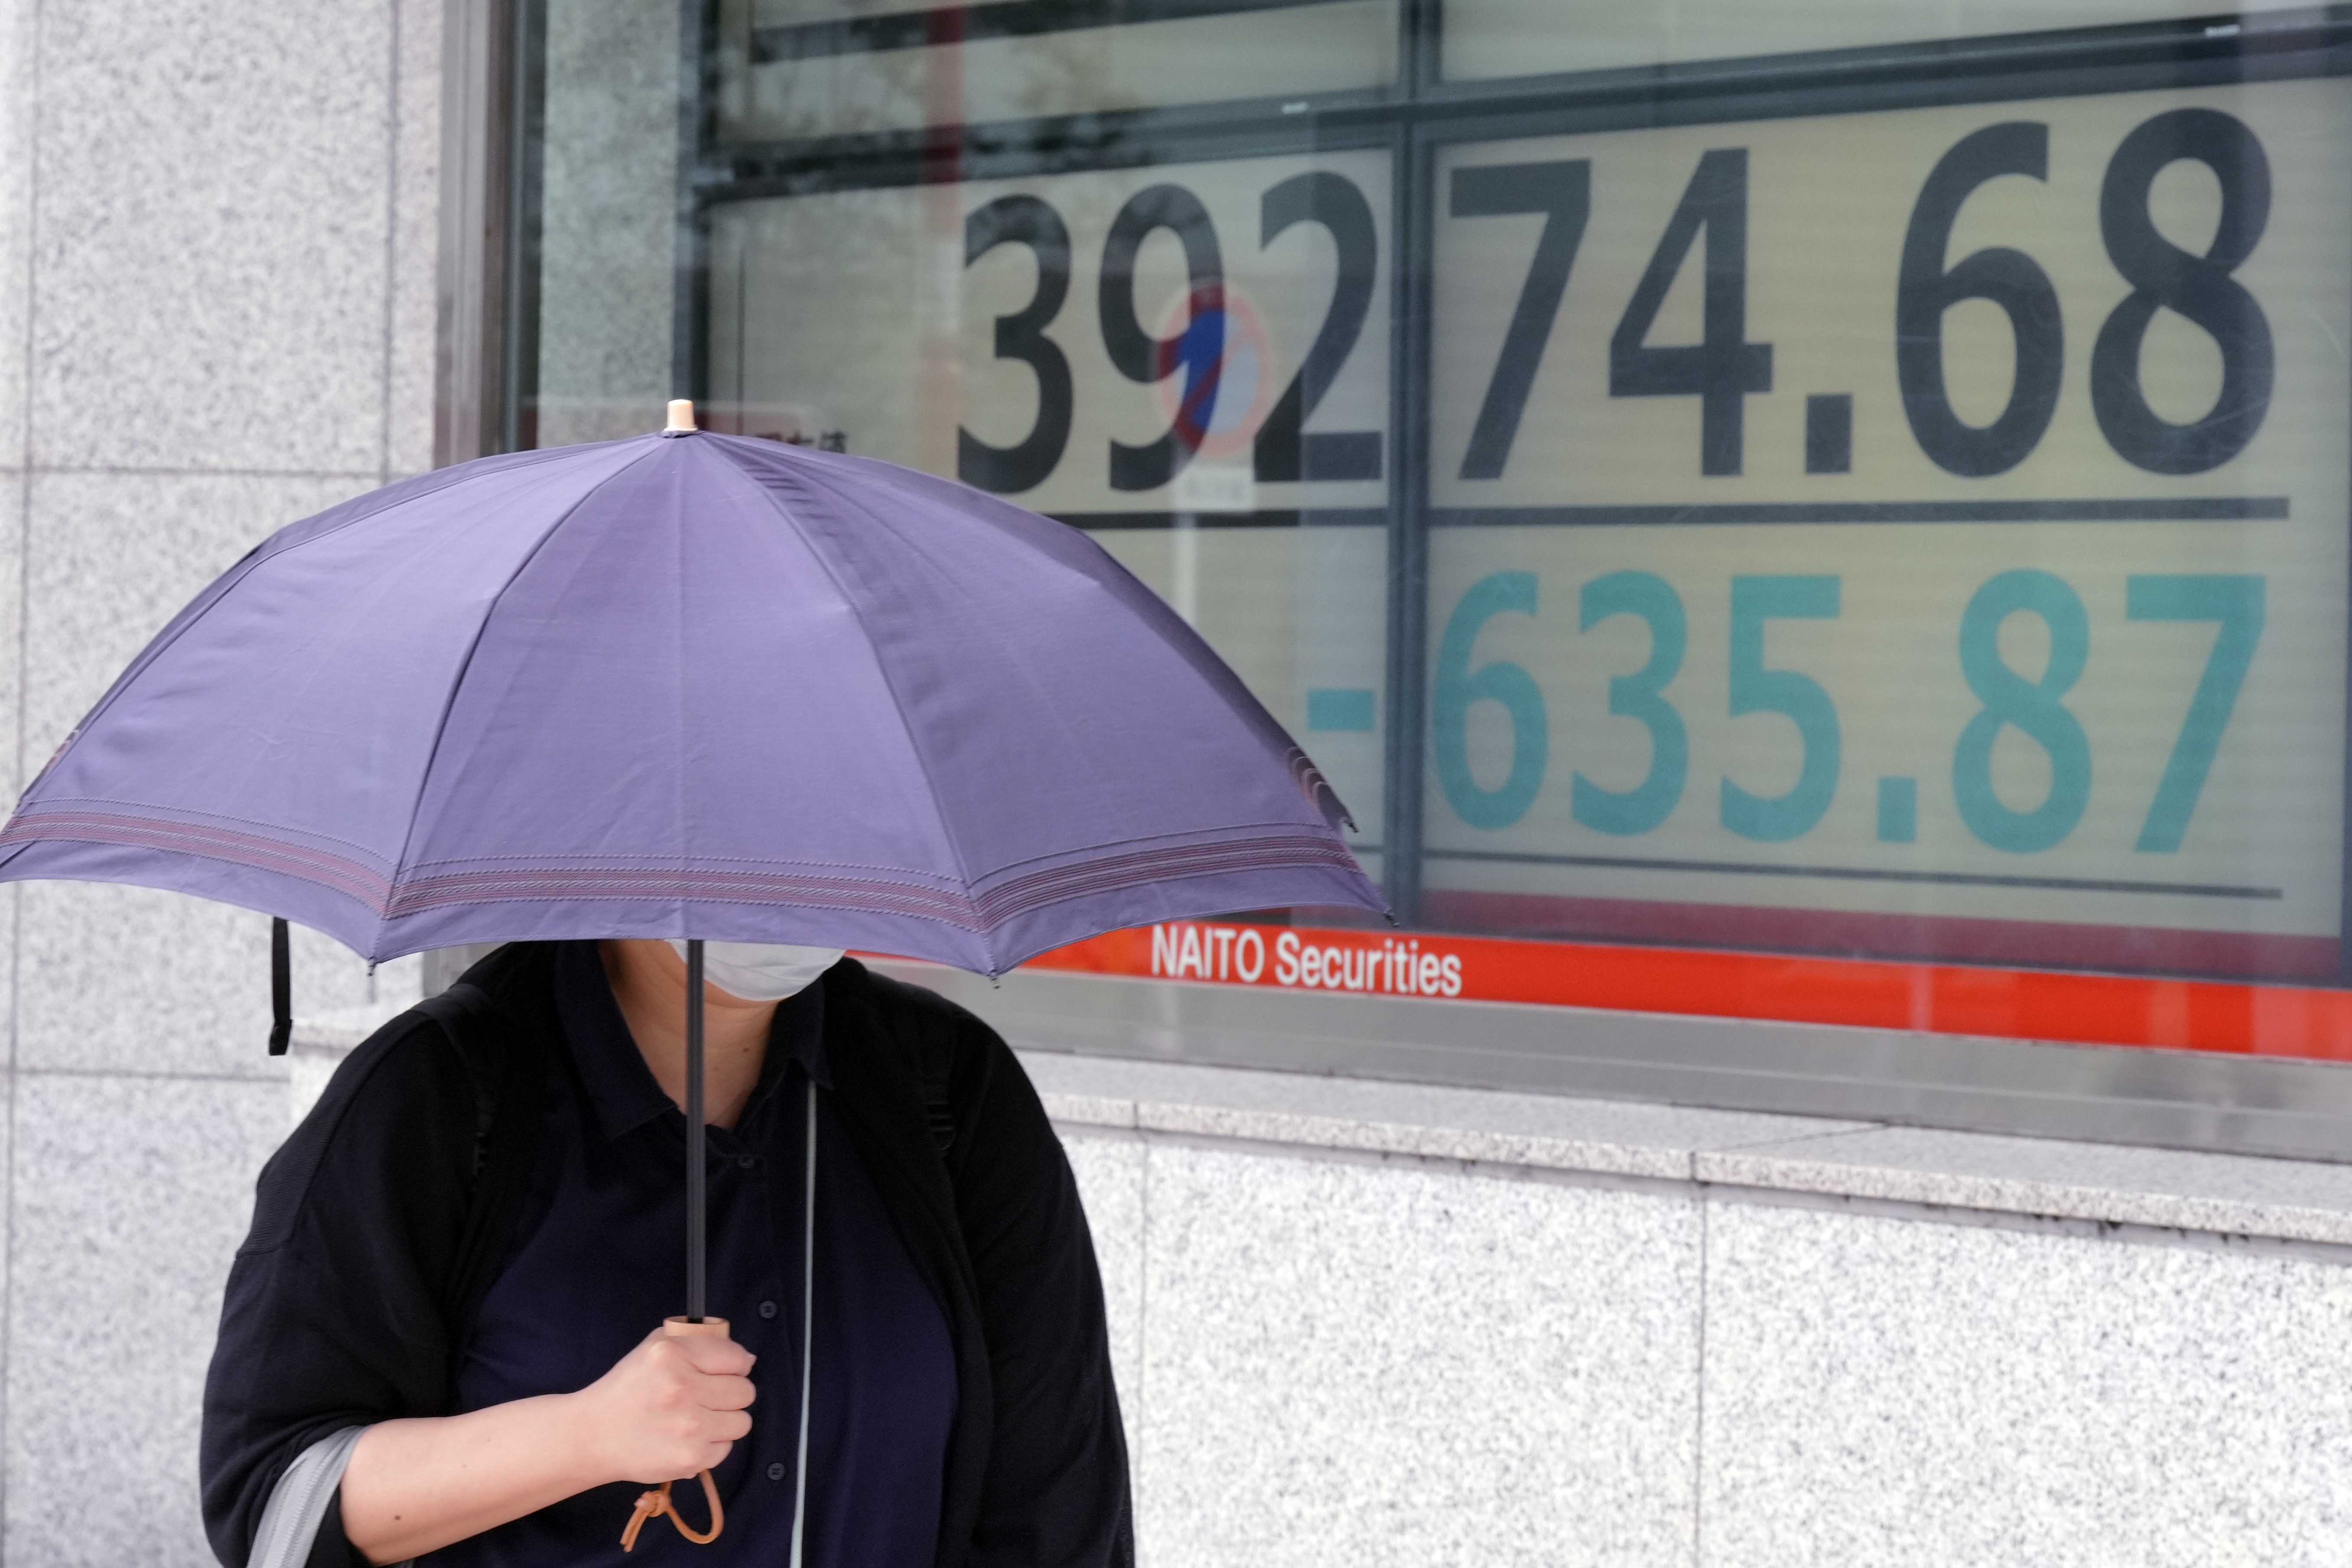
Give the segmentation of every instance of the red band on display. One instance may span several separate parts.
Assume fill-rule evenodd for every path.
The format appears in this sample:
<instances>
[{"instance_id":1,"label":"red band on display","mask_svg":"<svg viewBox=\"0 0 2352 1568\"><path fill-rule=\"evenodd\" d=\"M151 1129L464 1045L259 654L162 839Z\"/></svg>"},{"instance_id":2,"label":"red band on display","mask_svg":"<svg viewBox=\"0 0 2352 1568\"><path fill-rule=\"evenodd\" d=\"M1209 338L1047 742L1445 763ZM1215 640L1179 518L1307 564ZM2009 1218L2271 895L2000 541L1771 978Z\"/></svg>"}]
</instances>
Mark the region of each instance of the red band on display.
<instances>
[{"instance_id":1,"label":"red band on display","mask_svg":"<svg viewBox=\"0 0 2352 1568\"><path fill-rule=\"evenodd\" d=\"M1423 892L1423 917L1451 930L1605 942L1612 939L1718 948L1762 947L1786 942L1791 931L1802 931L1807 945L1978 964L2032 964L2222 975L2270 981L2312 980L2334 975L2339 956L2336 938L1921 914L1904 914L1431 889Z\"/></svg>"},{"instance_id":2,"label":"red band on display","mask_svg":"<svg viewBox=\"0 0 2352 1568\"><path fill-rule=\"evenodd\" d=\"M1543 1005L1895 1029L2029 1040L2352 1060L2352 992L2284 986L1667 948L1184 921L1112 932L1037 956L1025 967L1283 990Z\"/></svg>"}]
</instances>

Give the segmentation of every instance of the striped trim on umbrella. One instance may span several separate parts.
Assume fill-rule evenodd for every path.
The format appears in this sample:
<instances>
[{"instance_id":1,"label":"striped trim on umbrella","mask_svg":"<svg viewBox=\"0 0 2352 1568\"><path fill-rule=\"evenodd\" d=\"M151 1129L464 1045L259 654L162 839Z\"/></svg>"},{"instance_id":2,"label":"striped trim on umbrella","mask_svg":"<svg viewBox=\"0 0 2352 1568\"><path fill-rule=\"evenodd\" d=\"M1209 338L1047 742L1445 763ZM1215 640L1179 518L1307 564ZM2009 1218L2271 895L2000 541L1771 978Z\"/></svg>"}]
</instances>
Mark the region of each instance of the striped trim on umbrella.
<instances>
[{"instance_id":1,"label":"striped trim on umbrella","mask_svg":"<svg viewBox=\"0 0 2352 1568\"><path fill-rule=\"evenodd\" d=\"M981 934L1046 906L1167 881L1283 867L1353 869L1345 847L1315 834L1259 829L1181 844L1125 850L1021 874L976 893L893 878L810 871L633 865L625 867L504 867L387 879L355 860L253 831L116 810L41 810L11 823L0 835L0 848L38 841L96 843L198 856L307 880L353 899L385 921L476 904L559 900L712 901L830 909L939 921Z\"/></svg>"}]
</instances>

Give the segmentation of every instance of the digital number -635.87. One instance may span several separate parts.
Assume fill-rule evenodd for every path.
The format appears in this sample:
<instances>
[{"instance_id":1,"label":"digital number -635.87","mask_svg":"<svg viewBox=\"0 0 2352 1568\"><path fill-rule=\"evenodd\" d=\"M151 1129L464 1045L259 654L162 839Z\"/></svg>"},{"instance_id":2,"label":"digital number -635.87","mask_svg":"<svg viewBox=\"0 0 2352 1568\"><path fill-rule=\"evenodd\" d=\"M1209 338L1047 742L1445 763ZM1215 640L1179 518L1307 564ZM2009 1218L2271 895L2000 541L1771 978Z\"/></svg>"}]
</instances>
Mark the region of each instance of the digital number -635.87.
<instances>
[{"instance_id":1,"label":"digital number -635.87","mask_svg":"<svg viewBox=\"0 0 2352 1568\"><path fill-rule=\"evenodd\" d=\"M2085 730L2065 700L2086 666L2092 631L2082 598L2063 579L2043 570L2021 569L1998 573L1977 588L1961 615L1957 645L1961 673L1979 706L1960 729L1949 757L1952 798L1962 822L1979 841L2000 850L2030 854L2059 845L2080 823L2091 797L2093 757ZM1432 743L1435 770L1448 805L1470 826L1496 830L1520 820L1541 792L1549 764L1549 725L1542 689L1525 667L1503 660L1472 665L1479 633L1498 616L1539 614L1536 574L1508 570L1480 578L1461 597L1444 629L1433 674ZM1775 843L1801 837L1821 821L1837 793L1842 763L1842 731L1832 695L1811 675L1765 665L1765 624L1773 619L1832 619L1842 613L1842 580L1836 575L1736 575L1729 580L1728 717L1776 713L1793 724L1801 756L1797 783L1779 795L1755 794L1727 773L1717 786L1721 826L1748 839ZM1607 788L1578 771L1570 782L1570 813L1584 826L1613 836L1642 835L1663 825L1682 801L1691 753L1685 718L1666 691L1684 666L1687 626L1682 598L1662 576L1621 570L1582 583L1577 601L1580 632L1622 616L1645 624L1651 654L1643 668L1608 679L1608 713L1646 727L1651 763L1632 788ZM2138 574L2126 580L2126 618L2144 622L2217 622L2219 631L2142 822L2136 850L2168 854L2179 849L2264 626L2266 584L2260 575ZM2040 803L2021 810L2000 798L1991 779L1994 742L2009 727L2046 753L2051 784ZM1510 721L1510 768L1498 784L1481 784L1469 762L1469 712L1480 702L1496 703ZM2041 619L2050 652L2039 677L2029 679L2005 662L1997 642L2003 623L2018 614ZM1916 837L1916 787L1908 777L1882 780L1878 837L1901 843Z\"/></svg>"}]
</instances>

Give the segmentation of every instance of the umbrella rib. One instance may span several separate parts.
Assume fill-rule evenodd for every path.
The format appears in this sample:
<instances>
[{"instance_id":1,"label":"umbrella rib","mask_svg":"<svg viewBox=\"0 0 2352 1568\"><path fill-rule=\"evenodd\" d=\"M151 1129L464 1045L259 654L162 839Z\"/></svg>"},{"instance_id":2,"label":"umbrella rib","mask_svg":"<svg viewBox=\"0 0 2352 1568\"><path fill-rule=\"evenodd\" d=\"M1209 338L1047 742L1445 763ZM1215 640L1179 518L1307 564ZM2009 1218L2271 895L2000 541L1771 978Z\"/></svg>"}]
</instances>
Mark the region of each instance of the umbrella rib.
<instances>
[{"instance_id":1,"label":"umbrella rib","mask_svg":"<svg viewBox=\"0 0 2352 1568\"><path fill-rule=\"evenodd\" d=\"M808 472L801 477L813 486L824 489L840 506L854 510L877 526L885 526L881 515L856 489L833 480L814 458L808 462ZM1031 674L1027 658L1022 658L1014 660L1015 666L1031 690L1036 690L1036 683ZM958 868L967 889L975 889L977 884L959 851ZM889 667L877 658L877 666L882 669L885 680L890 684L895 700L898 694L896 682L891 678ZM1076 755L1091 768L1091 756L1087 747L1081 744L1073 748ZM917 746L917 755L923 763L927 783L930 781L931 773L928 760ZM822 554L812 548L839 587L840 581ZM1050 703L1039 702L1037 710L1049 713L1053 710ZM1003 868L991 871L992 876L1001 874ZM935 787L933 793L935 800L940 798ZM854 615L857 610L853 601L851 607ZM858 617L862 628L864 622L862 615Z\"/></svg>"},{"instance_id":2,"label":"umbrella rib","mask_svg":"<svg viewBox=\"0 0 2352 1568\"><path fill-rule=\"evenodd\" d=\"M489 599L446 694L425 764L419 774L415 797L410 807L400 849L391 868L392 890L388 903L398 897L423 805L456 703L486 631L509 590L564 524L602 488L659 452L656 437L645 451L591 487L547 527Z\"/></svg>"},{"instance_id":3,"label":"umbrella rib","mask_svg":"<svg viewBox=\"0 0 2352 1568\"><path fill-rule=\"evenodd\" d=\"M840 596L843 605L856 619L867 647L873 651L876 668L891 695L893 710L901 716L900 727L921 773L934 808L946 827L946 813L929 758L926 754L913 726L903 720L906 709L892 668L881 656L878 643L866 619L863 608L827 555L805 531L794 530ZM774 491L752 475L722 441L710 441L707 447L723 457L733 474L780 511L783 509ZM955 866L957 879L968 898L973 882L961 847L951 831L941 834ZM870 518L871 510L835 490L836 497Z\"/></svg>"}]
</instances>

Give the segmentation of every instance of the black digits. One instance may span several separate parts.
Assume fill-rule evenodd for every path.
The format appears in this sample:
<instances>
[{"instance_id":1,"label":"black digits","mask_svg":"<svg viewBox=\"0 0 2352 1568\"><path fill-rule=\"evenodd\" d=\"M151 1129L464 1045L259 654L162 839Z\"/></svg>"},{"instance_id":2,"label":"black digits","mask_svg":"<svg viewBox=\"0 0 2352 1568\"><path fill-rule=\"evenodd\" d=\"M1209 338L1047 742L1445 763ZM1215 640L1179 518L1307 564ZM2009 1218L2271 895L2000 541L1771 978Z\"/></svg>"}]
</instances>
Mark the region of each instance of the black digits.
<instances>
[{"instance_id":1,"label":"black digits","mask_svg":"<svg viewBox=\"0 0 2352 1568\"><path fill-rule=\"evenodd\" d=\"M1937 164L1920 191L1906 229L1899 271L1895 328L1897 372L1906 414L1919 447L1940 467L1959 477L1985 477L2014 468L2032 451L2050 424L2060 390L2063 358L2063 326L2057 295L2046 274L2032 258L2010 247L1987 247L1946 270L1944 259L1958 209L1978 187L2003 174L2047 178L2048 127L2042 123L2019 121L1993 125L1960 140ZM2015 346L2014 377L2007 405L1991 425L1979 428L1961 422L1950 403L1943 369L1943 315L1960 300L1981 298L1995 303L2009 316Z\"/></svg>"},{"instance_id":2,"label":"black digits","mask_svg":"<svg viewBox=\"0 0 2352 1568\"><path fill-rule=\"evenodd\" d=\"M1259 481L1353 479L1379 479L1381 475L1381 435L1380 431L1305 433L1301 430L1352 351L1372 302L1378 234L1370 205L1354 182L1331 172L1313 171L1286 179L1265 192L1261 204L1261 245L1265 247L1297 222L1316 222L1329 233L1337 249L1338 270L1332 299L1321 328L1296 375L1269 411L1254 441L1254 470Z\"/></svg>"},{"instance_id":3,"label":"black digits","mask_svg":"<svg viewBox=\"0 0 2352 1568\"><path fill-rule=\"evenodd\" d=\"M995 357L1028 363L1038 382L1038 411L1030 433L1013 447L997 447L982 442L958 426L958 478L964 482L994 493L1015 493L1039 485L1059 462L1070 433L1074 405L1072 372L1061 347L1044 333L1065 301L1070 282L1070 241L1065 223L1052 206L1032 195L1006 195L975 210L965 220L966 267L999 245L1016 242L1029 247L1039 268L1036 290L1028 305L1015 314L996 318L994 335Z\"/></svg>"},{"instance_id":4,"label":"black digits","mask_svg":"<svg viewBox=\"0 0 2352 1568\"><path fill-rule=\"evenodd\" d=\"M2260 142L2241 121L2210 108L2183 108L2158 114L2127 135L2108 164L2100 194L2100 223L2105 248L2117 271L2136 287L2105 321L2093 351L2090 383L2094 409L2102 430L2118 456L2144 469L2168 475L2195 474L2215 468L2241 453L2263 425L2273 385L2273 344L2265 316L2250 293L2230 273L2250 255L2263 232L2271 200L2271 173ZM2144 337L2158 308L2172 310L2209 333L2221 353L2223 381L2214 405L2200 419L2176 426L2151 410L2139 382ZM2147 208L2152 184L2162 168L2183 159L2204 163L2219 179L2222 208L2212 243L2201 258L2183 251L2158 233Z\"/></svg>"},{"instance_id":5,"label":"black digits","mask_svg":"<svg viewBox=\"0 0 2352 1568\"><path fill-rule=\"evenodd\" d=\"M1610 392L1612 396L1696 395L1702 400L1701 473L1711 476L1739 474L1742 468L1743 396L1771 390L1772 345L1745 342L1748 157L1746 149L1717 149L1704 153L1611 340ZM1703 342L1696 345L1650 348L1643 342L1701 226L1705 226Z\"/></svg>"},{"instance_id":6,"label":"black digits","mask_svg":"<svg viewBox=\"0 0 2352 1568\"><path fill-rule=\"evenodd\" d=\"M1546 218L1459 471L1463 479L1490 479L1501 477L1589 218L1590 163L1581 161L1457 168L1452 174L1449 212L1455 217L1543 213Z\"/></svg>"},{"instance_id":7,"label":"black digits","mask_svg":"<svg viewBox=\"0 0 2352 1568\"><path fill-rule=\"evenodd\" d=\"M1221 253L1212 220L1196 195L1181 186L1167 183L1140 191L1122 207L1110 226L1102 256L1098 305L1105 346L1112 365L1131 381L1151 385L1181 368L1185 373L1179 409L1169 431L1147 446L1130 447L1115 439L1109 443L1109 487L1118 491L1149 490L1168 483L1200 445L1213 418L1223 362L1225 321ZM1135 260L1147 236L1160 227L1172 231L1183 246L1190 289L1185 320L1173 337L1151 337L1136 317L1133 283Z\"/></svg>"}]
</instances>

